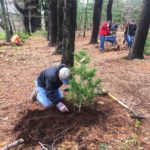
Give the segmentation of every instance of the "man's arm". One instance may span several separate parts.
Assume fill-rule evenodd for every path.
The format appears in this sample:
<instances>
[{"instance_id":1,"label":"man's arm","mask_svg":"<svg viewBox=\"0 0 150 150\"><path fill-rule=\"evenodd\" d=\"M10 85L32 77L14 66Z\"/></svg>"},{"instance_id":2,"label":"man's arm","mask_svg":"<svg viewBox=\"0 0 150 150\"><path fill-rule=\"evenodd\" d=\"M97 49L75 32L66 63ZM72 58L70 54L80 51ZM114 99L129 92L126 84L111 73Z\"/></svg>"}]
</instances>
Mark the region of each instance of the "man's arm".
<instances>
[{"instance_id":1,"label":"man's arm","mask_svg":"<svg viewBox=\"0 0 150 150\"><path fill-rule=\"evenodd\" d=\"M52 103L56 105L60 100L60 98L58 98L55 92L55 89L54 88L52 83L51 85L51 81L47 80L46 81L46 92L47 96L52 102Z\"/></svg>"}]
</instances>

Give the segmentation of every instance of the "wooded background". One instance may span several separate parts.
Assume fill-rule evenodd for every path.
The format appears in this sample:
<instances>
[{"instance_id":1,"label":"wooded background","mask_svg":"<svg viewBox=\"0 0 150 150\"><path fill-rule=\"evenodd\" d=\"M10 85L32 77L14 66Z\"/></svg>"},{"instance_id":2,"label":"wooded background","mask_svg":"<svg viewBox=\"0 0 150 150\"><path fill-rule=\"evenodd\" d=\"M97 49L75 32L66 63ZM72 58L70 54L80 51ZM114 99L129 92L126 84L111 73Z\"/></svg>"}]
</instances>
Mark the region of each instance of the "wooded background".
<instances>
[{"instance_id":1,"label":"wooded background","mask_svg":"<svg viewBox=\"0 0 150 150\"><path fill-rule=\"evenodd\" d=\"M84 31L80 33L84 38L87 30L91 32L91 36L90 43L95 45L98 41L98 34L99 28L102 22L106 20L110 20L114 23L119 25L119 27L123 29L129 20L134 19L138 25L135 38L134 46L129 53L128 58L131 59L142 59L144 58L143 54L145 45L149 47L150 43L148 38L148 34L150 23L150 0L7 0L0 0L0 24L1 30L5 31L6 41L10 41L12 35L16 33L23 34L21 33L26 33L29 35L37 31L42 30L47 32L47 38L49 42L48 46L56 46L55 54L62 54L62 63L65 63L71 66L73 65L73 58L75 39L75 31L79 30Z\"/></svg>"}]
</instances>

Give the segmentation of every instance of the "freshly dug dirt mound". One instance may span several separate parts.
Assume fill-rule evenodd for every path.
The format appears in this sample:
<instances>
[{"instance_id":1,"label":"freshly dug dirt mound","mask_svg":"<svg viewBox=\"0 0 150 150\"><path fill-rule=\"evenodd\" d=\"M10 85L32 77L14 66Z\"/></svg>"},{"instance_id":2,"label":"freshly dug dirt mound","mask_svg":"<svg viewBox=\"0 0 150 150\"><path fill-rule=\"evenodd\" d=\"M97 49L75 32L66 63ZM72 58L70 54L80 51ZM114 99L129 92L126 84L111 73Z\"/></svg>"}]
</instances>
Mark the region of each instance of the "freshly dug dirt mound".
<instances>
[{"instance_id":1,"label":"freshly dug dirt mound","mask_svg":"<svg viewBox=\"0 0 150 150\"><path fill-rule=\"evenodd\" d=\"M55 107L47 110L33 109L35 110L29 110L25 112L21 112L18 117L21 118L14 128L14 131L17 132L17 138L23 138L25 141L25 146L37 145L39 141L48 145L53 145L56 139L59 138L55 144L55 147L64 141L74 141L78 147L82 147L90 149L90 144L96 150L101 143L106 143L113 144L117 138L121 138L121 133L126 133L122 135L124 136L129 134L133 131L134 123L130 118L125 110L121 109L119 105L114 101L107 97L97 97L94 104L89 107L83 107L81 112L79 113L76 108L71 105L70 103L66 103L70 111L69 113L65 114L60 113ZM111 137L109 136L111 132ZM99 104L96 102L100 102ZM111 140L114 139L114 141Z\"/></svg>"}]
</instances>

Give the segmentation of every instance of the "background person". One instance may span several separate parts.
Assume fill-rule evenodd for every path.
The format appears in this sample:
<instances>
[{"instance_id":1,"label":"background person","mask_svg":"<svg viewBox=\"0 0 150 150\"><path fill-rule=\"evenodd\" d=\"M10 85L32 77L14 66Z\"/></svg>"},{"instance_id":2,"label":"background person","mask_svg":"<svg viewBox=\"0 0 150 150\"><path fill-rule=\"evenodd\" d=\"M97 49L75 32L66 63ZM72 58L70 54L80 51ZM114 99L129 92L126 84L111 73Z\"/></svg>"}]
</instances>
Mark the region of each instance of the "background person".
<instances>
[{"instance_id":1,"label":"background person","mask_svg":"<svg viewBox=\"0 0 150 150\"><path fill-rule=\"evenodd\" d=\"M125 28L124 37L124 42L122 43L125 43L125 40L128 44L128 47L131 47L132 43L133 43L135 34L136 32L137 26L135 20L132 20L128 22Z\"/></svg>"},{"instance_id":2,"label":"background person","mask_svg":"<svg viewBox=\"0 0 150 150\"><path fill-rule=\"evenodd\" d=\"M100 27L99 33L100 39L100 51L103 52L104 52L105 49L104 48L105 36L110 34L110 28L111 24L110 21L105 21L105 23L104 21Z\"/></svg>"},{"instance_id":3,"label":"background person","mask_svg":"<svg viewBox=\"0 0 150 150\"><path fill-rule=\"evenodd\" d=\"M11 39L11 43L16 45L19 46L21 41L20 36L16 34L14 35L13 35Z\"/></svg>"}]
</instances>

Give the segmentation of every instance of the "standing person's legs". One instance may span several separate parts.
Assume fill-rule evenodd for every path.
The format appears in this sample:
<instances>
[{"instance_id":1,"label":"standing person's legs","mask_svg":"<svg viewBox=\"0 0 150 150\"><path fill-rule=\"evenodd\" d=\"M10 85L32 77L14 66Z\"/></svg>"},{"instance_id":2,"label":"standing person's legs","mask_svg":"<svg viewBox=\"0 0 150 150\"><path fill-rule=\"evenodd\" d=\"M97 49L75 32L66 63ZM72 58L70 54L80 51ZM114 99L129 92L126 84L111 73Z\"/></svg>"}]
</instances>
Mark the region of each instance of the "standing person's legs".
<instances>
[{"instance_id":1,"label":"standing person's legs","mask_svg":"<svg viewBox=\"0 0 150 150\"><path fill-rule=\"evenodd\" d=\"M123 43L124 45L126 41L127 43L127 34L124 33L124 38Z\"/></svg>"},{"instance_id":2,"label":"standing person's legs","mask_svg":"<svg viewBox=\"0 0 150 150\"><path fill-rule=\"evenodd\" d=\"M105 36L100 36L100 51L104 51L104 46Z\"/></svg>"},{"instance_id":3,"label":"standing person's legs","mask_svg":"<svg viewBox=\"0 0 150 150\"><path fill-rule=\"evenodd\" d=\"M132 36L128 35L127 35L128 47L131 48L133 40L132 42Z\"/></svg>"}]
</instances>

